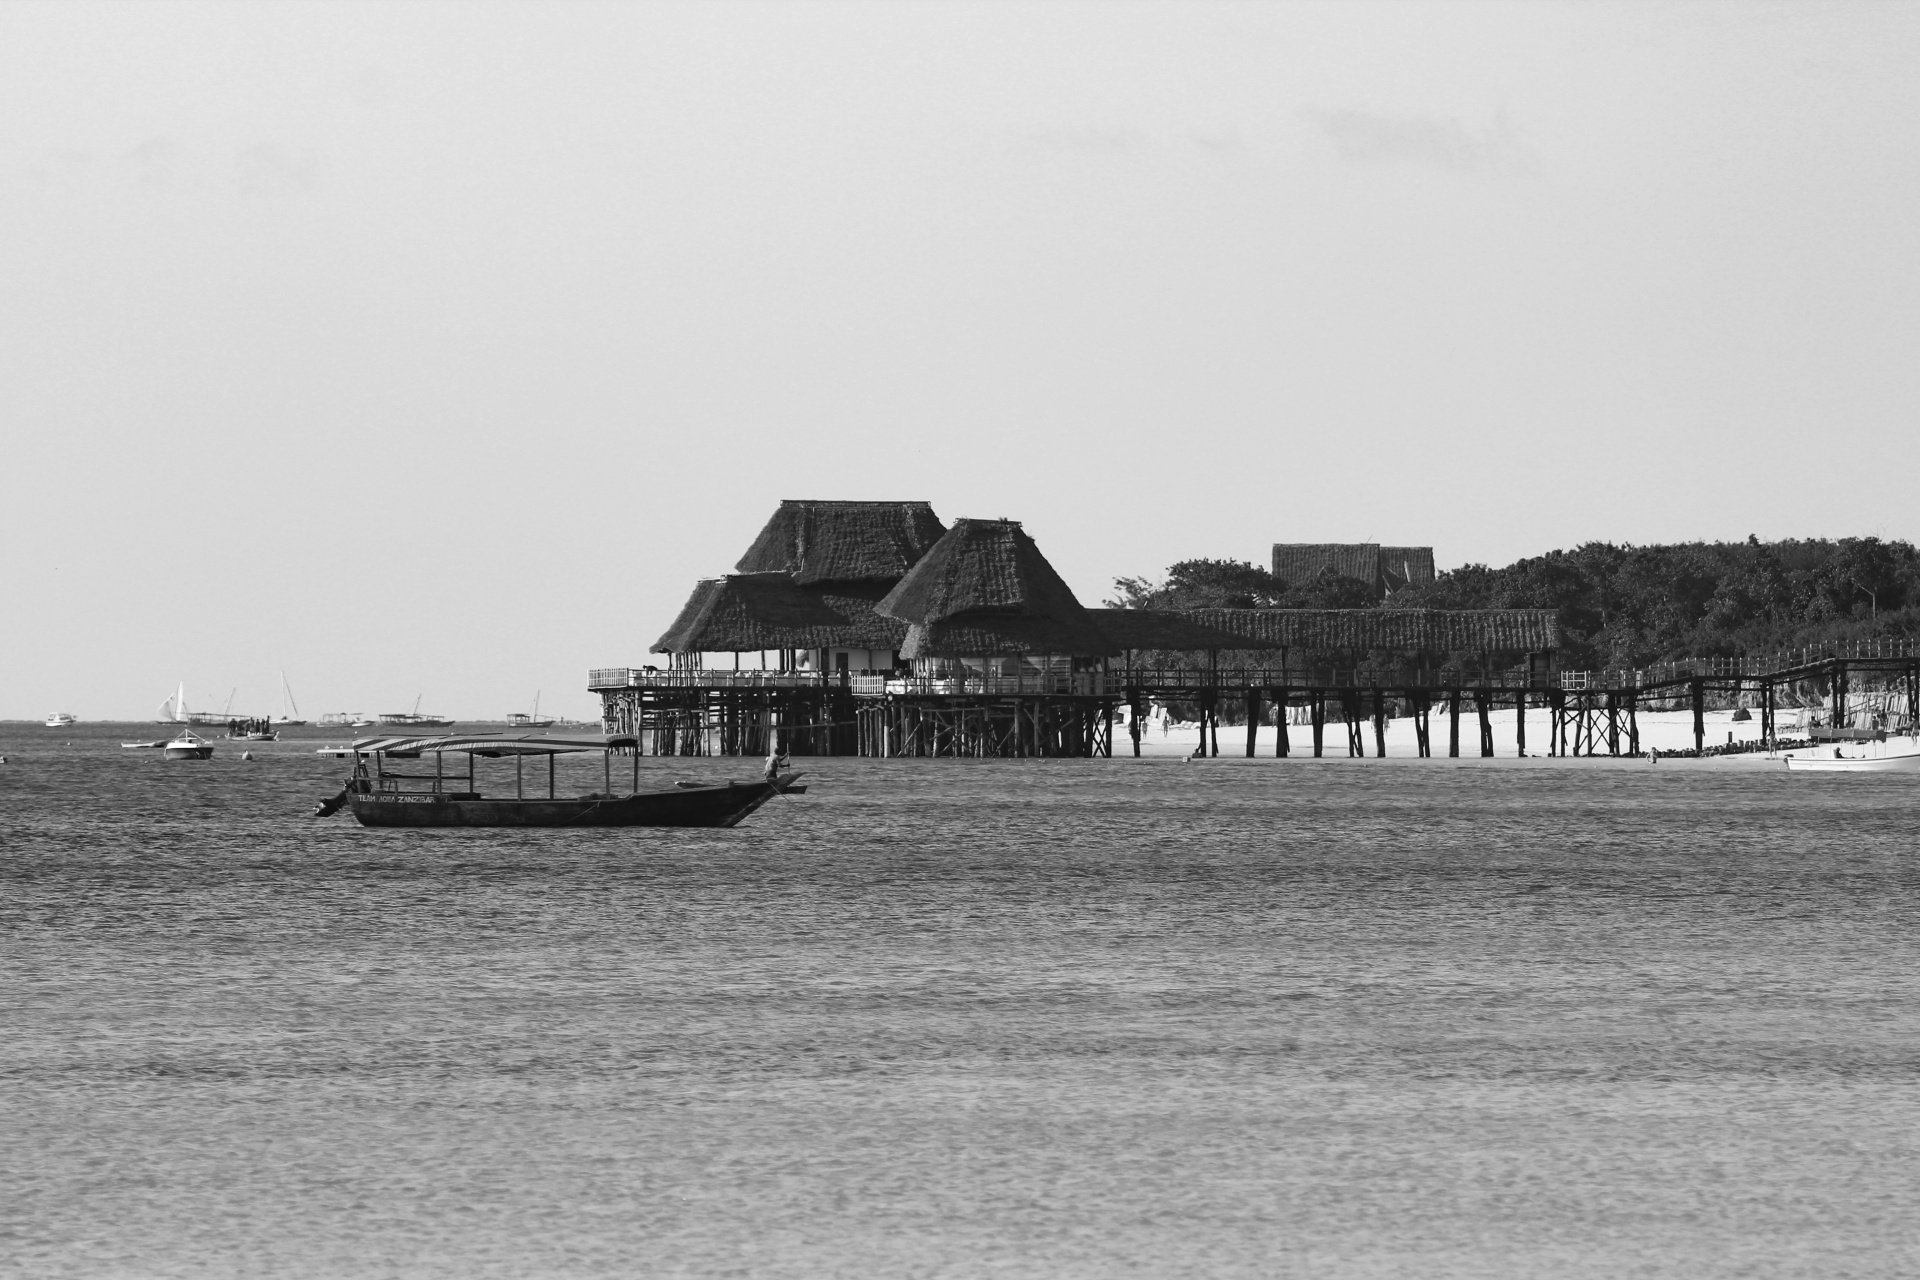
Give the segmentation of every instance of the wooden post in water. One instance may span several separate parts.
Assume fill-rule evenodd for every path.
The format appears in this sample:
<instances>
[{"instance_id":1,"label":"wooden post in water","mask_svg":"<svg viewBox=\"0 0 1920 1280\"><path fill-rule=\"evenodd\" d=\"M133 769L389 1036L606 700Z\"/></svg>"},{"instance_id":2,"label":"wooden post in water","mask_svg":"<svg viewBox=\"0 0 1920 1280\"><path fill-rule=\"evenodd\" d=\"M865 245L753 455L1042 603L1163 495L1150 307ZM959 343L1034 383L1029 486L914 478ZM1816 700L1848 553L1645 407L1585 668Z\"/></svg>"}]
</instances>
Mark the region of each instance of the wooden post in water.
<instances>
[{"instance_id":1,"label":"wooden post in water","mask_svg":"<svg viewBox=\"0 0 1920 1280\"><path fill-rule=\"evenodd\" d=\"M1523 758L1527 755L1526 746L1526 717L1527 695L1524 690L1516 695L1516 732L1517 752L1518 756Z\"/></svg>"},{"instance_id":2,"label":"wooden post in water","mask_svg":"<svg viewBox=\"0 0 1920 1280\"><path fill-rule=\"evenodd\" d=\"M1141 753L1141 735L1142 701L1140 697L1140 691L1137 686L1126 689L1130 709L1129 724L1133 755L1138 758Z\"/></svg>"},{"instance_id":3,"label":"wooden post in water","mask_svg":"<svg viewBox=\"0 0 1920 1280\"><path fill-rule=\"evenodd\" d=\"M1373 697L1373 721L1375 733L1376 758L1385 758L1385 742L1387 711L1384 691L1376 686L1372 691Z\"/></svg>"},{"instance_id":4,"label":"wooden post in water","mask_svg":"<svg viewBox=\"0 0 1920 1280\"><path fill-rule=\"evenodd\" d=\"M1705 683L1703 679L1695 678L1690 684L1693 718L1693 725L1696 757L1704 753L1704 739Z\"/></svg>"},{"instance_id":5,"label":"wooden post in water","mask_svg":"<svg viewBox=\"0 0 1920 1280\"><path fill-rule=\"evenodd\" d=\"M1637 725L1637 694L1630 691L1627 695L1627 709L1629 733L1629 750L1630 754L1637 757L1640 753L1640 743Z\"/></svg>"},{"instance_id":6,"label":"wooden post in water","mask_svg":"<svg viewBox=\"0 0 1920 1280\"><path fill-rule=\"evenodd\" d=\"M1481 735L1481 757L1489 758L1494 755L1492 730L1490 719L1490 708L1491 693L1484 685L1476 694L1475 699Z\"/></svg>"},{"instance_id":7,"label":"wooden post in water","mask_svg":"<svg viewBox=\"0 0 1920 1280\"><path fill-rule=\"evenodd\" d=\"M523 771L524 755L515 754L516 766L516 800L524 800Z\"/></svg>"},{"instance_id":8,"label":"wooden post in water","mask_svg":"<svg viewBox=\"0 0 1920 1280\"><path fill-rule=\"evenodd\" d=\"M1261 690L1249 686L1245 695L1245 711L1247 724L1245 756L1252 759L1256 752L1257 729L1261 710Z\"/></svg>"},{"instance_id":9,"label":"wooden post in water","mask_svg":"<svg viewBox=\"0 0 1920 1280\"><path fill-rule=\"evenodd\" d=\"M1454 688L1447 691L1449 718L1449 758L1457 758L1460 754L1460 743L1459 724L1461 705L1461 690Z\"/></svg>"},{"instance_id":10,"label":"wooden post in water","mask_svg":"<svg viewBox=\"0 0 1920 1280\"><path fill-rule=\"evenodd\" d=\"M1311 691L1310 714L1314 758L1321 758L1323 754L1323 743L1325 716L1324 690L1317 688Z\"/></svg>"},{"instance_id":11,"label":"wooden post in water","mask_svg":"<svg viewBox=\"0 0 1920 1280\"><path fill-rule=\"evenodd\" d=\"M1276 758L1286 758L1290 751L1289 734L1288 730L1289 690L1283 686L1269 691L1274 708L1276 723Z\"/></svg>"}]
</instances>

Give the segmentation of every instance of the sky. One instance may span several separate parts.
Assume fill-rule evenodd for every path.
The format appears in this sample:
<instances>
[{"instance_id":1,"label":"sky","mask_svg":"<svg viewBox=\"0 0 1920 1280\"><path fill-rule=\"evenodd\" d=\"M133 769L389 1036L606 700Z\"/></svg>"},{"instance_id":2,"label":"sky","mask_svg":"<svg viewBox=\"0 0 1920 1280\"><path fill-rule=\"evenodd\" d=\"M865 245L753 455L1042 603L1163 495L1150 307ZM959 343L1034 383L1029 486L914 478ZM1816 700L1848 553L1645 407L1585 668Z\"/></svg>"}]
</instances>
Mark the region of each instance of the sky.
<instances>
[{"instance_id":1,"label":"sky","mask_svg":"<svg viewBox=\"0 0 1920 1280\"><path fill-rule=\"evenodd\" d=\"M728 572L781 498L926 500L943 516L1019 518L1085 603L1191 556L1263 561L1275 540L1432 545L1442 569L1585 543L1863 535L1918 539L1920 6L1868 4L808 4L6 3L0 21L0 718L145 717L184 679L191 704L277 713L284 670L305 713L421 709L477 719L529 708L591 717L588 668L641 664L698 577Z\"/></svg>"}]
</instances>

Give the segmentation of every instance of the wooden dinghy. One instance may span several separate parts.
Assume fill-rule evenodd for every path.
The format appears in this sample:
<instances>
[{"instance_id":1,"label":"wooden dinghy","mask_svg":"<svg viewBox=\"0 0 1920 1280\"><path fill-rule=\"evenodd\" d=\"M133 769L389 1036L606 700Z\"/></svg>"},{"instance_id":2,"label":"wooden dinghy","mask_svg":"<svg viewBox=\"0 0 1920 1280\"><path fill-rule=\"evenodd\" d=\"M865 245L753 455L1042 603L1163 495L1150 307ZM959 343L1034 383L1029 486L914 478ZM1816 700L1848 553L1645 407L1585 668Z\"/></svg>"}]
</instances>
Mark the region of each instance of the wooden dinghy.
<instances>
[{"instance_id":1,"label":"wooden dinghy","mask_svg":"<svg viewBox=\"0 0 1920 1280\"><path fill-rule=\"evenodd\" d=\"M781 774L772 761L764 778L750 783L681 783L669 789L638 789L638 739L629 735L557 735L533 733L485 733L442 737L389 737L365 739L353 743L354 771L341 792L318 805L314 817L325 817L348 807L361 825L420 827L587 827L622 826L729 827L736 825L774 797L804 793L797 773ZM554 761L557 755L601 751L606 790L581 796L561 797L554 793ZM475 757L515 759L515 796L486 797L475 787ZM524 763L529 756L548 761L547 796L526 796ZM626 794L615 794L612 785L612 755L632 752L635 784ZM392 761L419 760L431 755L435 762L433 774L398 772L389 767ZM449 753L466 756L466 770L449 774L444 758Z\"/></svg>"}]
</instances>

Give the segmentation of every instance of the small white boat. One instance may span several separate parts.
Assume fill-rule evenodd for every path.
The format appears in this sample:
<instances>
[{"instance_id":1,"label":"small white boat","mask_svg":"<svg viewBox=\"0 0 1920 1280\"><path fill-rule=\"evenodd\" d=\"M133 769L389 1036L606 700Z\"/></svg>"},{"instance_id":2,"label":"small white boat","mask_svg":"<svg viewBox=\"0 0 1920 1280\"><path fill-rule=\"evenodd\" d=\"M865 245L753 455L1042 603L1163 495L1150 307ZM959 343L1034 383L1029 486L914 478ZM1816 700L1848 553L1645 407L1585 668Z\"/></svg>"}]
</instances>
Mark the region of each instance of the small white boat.
<instances>
[{"instance_id":1,"label":"small white boat","mask_svg":"<svg viewBox=\"0 0 1920 1280\"><path fill-rule=\"evenodd\" d=\"M46 717L45 727L52 728L70 727L78 723L77 717L69 713L56 713Z\"/></svg>"},{"instance_id":2,"label":"small white boat","mask_svg":"<svg viewBox=\"0 0 1920 1280\"><path fill-rule=\"evenodd\" d=\"M1823 746L1789 753L1784 758L1787 769L1797 772L1920 772L1920 738L1909 737L1878 742L1865 742L1850 749L1840 746Z\"/></svg>"},{"instance_id":3,"label":"small white boat","mask_svg":"<svg viewBox=\"0 0 1920 1280\"><path fill-rule=\"evenodd\" d=\"M180 733L163 745L163 756L170 760L209 760L214 752L213 744L193 733L191 729L183 729Z\"/></svg>"}]
</instances>

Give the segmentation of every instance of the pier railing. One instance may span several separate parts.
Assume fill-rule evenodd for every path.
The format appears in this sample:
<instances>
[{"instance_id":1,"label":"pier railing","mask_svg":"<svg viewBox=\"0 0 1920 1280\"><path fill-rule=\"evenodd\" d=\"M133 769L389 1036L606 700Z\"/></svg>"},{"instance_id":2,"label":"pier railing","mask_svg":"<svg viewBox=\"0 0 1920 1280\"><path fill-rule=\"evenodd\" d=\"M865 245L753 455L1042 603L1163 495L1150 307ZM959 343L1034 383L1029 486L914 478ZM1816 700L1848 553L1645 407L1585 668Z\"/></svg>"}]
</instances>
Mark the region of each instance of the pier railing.
<instances>
[{"instance_id":1,"label":"pier railing","mask_svg":"<svg viewBox=\"0 0 1920 1280\"><path fill-rule=\"evenodd\" d=\"M1837 642L1755 655L1682 659L1636 668L1609 668L1591 671L1561 672L1560 685L1569 690L1638 688L1695 679L1718 680L1760 679L1785 672L1800 671L1829 662L1920 662L1920 640L1904 637L1880 637L1862 640Z\"/></svg>"},{"instance_id":2,"label":"pier railing","mask_svg":"<svg viewBox=\"0 0 1920 1280\"><path fill-rule=\"evenodd\" d=\"M625 689L662 689L845 688L856 696L877 697L888 695L955 696L986 694L1099 695L1119 687L1119 677L1095 672L1027 672L1011 675L989 675L970 672L957 676L940 677L839 672L783 672L762 670L650 669L615 668L590 670L589 688L603 693Z\"/></svg>"}]
</instances>

